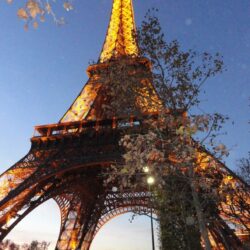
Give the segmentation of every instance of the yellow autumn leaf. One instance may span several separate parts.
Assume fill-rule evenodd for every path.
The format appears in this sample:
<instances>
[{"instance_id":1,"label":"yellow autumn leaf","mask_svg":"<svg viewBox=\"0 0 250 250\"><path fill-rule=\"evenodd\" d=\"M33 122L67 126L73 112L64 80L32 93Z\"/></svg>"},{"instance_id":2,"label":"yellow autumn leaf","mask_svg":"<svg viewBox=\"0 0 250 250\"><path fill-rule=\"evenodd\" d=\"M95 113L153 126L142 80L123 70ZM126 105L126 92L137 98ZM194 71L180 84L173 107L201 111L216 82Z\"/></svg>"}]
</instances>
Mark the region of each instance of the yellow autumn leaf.
<instances>
[{"instance_id":1,"label":"yellow autumn leaf","mask_svg":"<svg viewBox=\"0 0 250 250\"><path fill-rule=\"evenodd\" d=\"M182 126L181 125L179 129L176 129L176 134L179 135L183 135L184 133L184 127Z\"/></svg>"},{"instance_id":2,"label":"yellow autumn leaf","mask_svg":"<svg viewBox=\"0 0 250 250\"><path fill-rule=\"evenodd\" d=\"M29 16L28 15L25 9L24 8L20 8L17 12L17 16L22 19L27 20Z\"/></svg>"},{"instance_id":3,"label":"yellow autumn leaf","mask_svg":"<svg viewBox=\"0 0 250 250\"><path fill-rule=\"evenodd\" d=\"M28 31L28 24L25 24L24 26L24 30L27 31Z\"/></svg>"},{"instance_id":4,"label":"yellow autumn leaf","mask_svg":"<svg viewBox=\"0 0 250 250\"><path fill-rule=\"evenodd\" d=\"M41 15L40 17L40 21L43 22L45 22L45 18L44 15Z\"/></svg>"},{"instance_id":5,"label":"yellow autumn leaf","mask_svg":"<svg viewBox=\"0 0 250 250\"><path fill-rule=\"evenodd\" d=\"M73 10L73 6L68 2L64 2L63 5L64 9L67 11Z\"/></svg>"},{"instance_id":6,"label":"yellow autumn leaf","mask_svg":"<svg viewBox=\"0 0 250 250\"><path fill-rule=\"evenodd\" d=\"M36 20L33 24L33 26L36 30L38 27L38 22Z\"/></svg>"},{"instance_id":7,"label":"yellow autumn leaf","mask_svg":"<svg viewBox=\"0 0 250 250\"><path fill-rule=\"evenodd\" d=\"M28 2L26 6L29 11L30 15L33 19L36 18L37 15L41 13L41 10L38 3L32 0L28 1Z\"/></svg>"}]
</instances>

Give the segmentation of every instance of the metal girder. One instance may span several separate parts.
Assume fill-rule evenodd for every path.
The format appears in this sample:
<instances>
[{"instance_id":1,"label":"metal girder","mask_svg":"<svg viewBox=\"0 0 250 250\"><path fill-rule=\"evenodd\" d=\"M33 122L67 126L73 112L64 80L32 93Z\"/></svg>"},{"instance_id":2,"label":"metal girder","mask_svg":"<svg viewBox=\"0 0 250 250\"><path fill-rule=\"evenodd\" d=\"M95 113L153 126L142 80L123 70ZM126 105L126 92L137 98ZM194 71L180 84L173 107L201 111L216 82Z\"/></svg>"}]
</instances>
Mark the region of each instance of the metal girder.
<instances>
[{"instance_id":1,"label":"metal girder","mask_svg":"<svg viewBox=\"0 0 250 250\"><path fill-rule=\"evenodd\" d=\"M99 132L91 133L75 134L68 137L66 136L58 138L41 138L33 140L32 148L28 155L11 168L1 175L0 180L8 179L8 186L2 194L0 202L0 240L3 240L10 231L26 216L34 209L41 204L51 198L55 199L61 211L61 231L57 246L58 249L74 249L73 246L84 249L88 249L96 232L97 228L99 229L108 218L112 218L110 212L115 208L124 211L125 207L130 207L141 205L145 206L143 201L138 205L140 198L144 200L144 193L139 194L125 193L124 194L112 193L105 188L103 177L101 173L106 170L110 163L120 159L121 153L118 144L120 133L118 130L110 131L106 133ZM16 175L14 169L18 169L20 175ZM30 167L32 171L28 171Z\"/></svg>"},{"instance_id":2,"label":"metal girder","mask_svg":"<svg viewBox=\"0 0 250 250\"><path fill-rule=\"evenodd\" d=\"M56 249L80 249L88 250L94 237L103 225L113 218L121 214L132 211L142 213L149 213L150 193L145 189L136 191L134 190L112 191L112 187L105 184L110 163L121 160L122 152L118 146L119 139L125 128L117 128L111 129L106 127L92 133L88 131L65 134L58 136L58 134L47 137L40 137L32 139L32 148L28 155L0 176L0 181L8 180L8 186L0 201L0 240L3 240L10 231L27 215L38 206L49 199L55 199L61 211L61 230ZM235 246L241 244L239 238L228 225L236 221L229 213L225 214L228 208L224 206L218 209L218 215L216 221L208 227L211 236L218 246L224 246L229 243ZM232 175L221 165L213 171L220 171L221 175L227 177ZM238 188L241 183L233 175L230 179L234 178ZM204 172L208 166L201 165ZM15 173L17 168L20 174ZM119 186L118 182L112 185Z\"/></svg>"},{"instance_id":3,"label":"metal girder","mask_svg":"<svg viewBox=\"0 0 250 250\"><path fill-rule=\"evenodd\" d=\"M104 45L100 57L100 62L104 62L114 57L125 56L123 55L132 56L138 56L139 52L135 35L136 30L132 0L113 0L113 6L109 26Z\"/></svg>"},{"instance_id":4,"label":"metal girder","mask_svg":"<svg viewBox=\"0 0 250 250\"><path fill-rule=\"evenodd\" d=\"M135 111L140 112L142 116L144 115L153 114L159 111L162 106L162 102L159 97L152 83L151 74L151 65L148 59L144 58L138 58L124 57L100 64L90 65L87 70L88 71L89 79L73 103L64 115L60 121L60 123L77 122L83 121L84 122L95 120L103 120L108 118L112 119L115 115L108 114L103 107L106 106L112 106L110 98L107 94L112 91L111 87L114 82L118 85L122 86L127 81L132 83L137 87L133 90L137 93L134 93L137 97L134 104L134 110L130 110L129 116L136 116ZM122 67L127 67L122 69L118 68L114 70L115 67L122 62ZM114 76L114 71L120 74L123 72L123 76L120 75ZM131 76L127 73L132 71L135 71ZM110 88L108 92L106 88Z\"/></svg>"}]
</instances>

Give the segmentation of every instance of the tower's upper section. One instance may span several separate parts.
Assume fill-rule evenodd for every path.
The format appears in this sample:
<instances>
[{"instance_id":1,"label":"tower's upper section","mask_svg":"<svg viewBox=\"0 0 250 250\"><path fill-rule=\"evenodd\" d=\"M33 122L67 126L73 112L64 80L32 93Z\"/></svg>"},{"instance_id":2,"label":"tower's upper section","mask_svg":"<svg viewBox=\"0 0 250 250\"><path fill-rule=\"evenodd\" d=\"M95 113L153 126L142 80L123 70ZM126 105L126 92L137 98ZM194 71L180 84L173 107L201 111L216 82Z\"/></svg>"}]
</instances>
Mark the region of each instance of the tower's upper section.
<instances>
[{"instance_id":1,"label":"tower's upper section","mask_svg":"<svg viewBox=\"0 0 250 250\"><path fill-rule=\"evenodd\" d=\"M117 57L126 55L133 56L137 56L139 52L135 35L135 30L136 30L134 17L133 6L132 0L113 0L113 7L107 34L100 57L100 62L105 62L113 57Z\"/></svg>"},{"instance_id":2,"label":"tower's upper section","mask_svg":"<svg viewBox=\"0 0 250 250\"><path fill-rule=\"evenodd\" d=\"M108 119L120 116L135 116L139 113L144 114L149 114L157 112L161 106L159 98L151 82L151 73L150 64L148 60L139 56L139 51L135 34L135 25L132 0L113 0L113 7L109 27L103 48L98 63L94 65L90 65L87 71L90 78L78 96L60 121L60 123L83 121ZM122 95L122 91L129 95L127 98ZM119 89L120 86L125 86L126 89L123 88ZM119 60L110 60L112 59L121 59Z\"/></svg>"}]
</instances>

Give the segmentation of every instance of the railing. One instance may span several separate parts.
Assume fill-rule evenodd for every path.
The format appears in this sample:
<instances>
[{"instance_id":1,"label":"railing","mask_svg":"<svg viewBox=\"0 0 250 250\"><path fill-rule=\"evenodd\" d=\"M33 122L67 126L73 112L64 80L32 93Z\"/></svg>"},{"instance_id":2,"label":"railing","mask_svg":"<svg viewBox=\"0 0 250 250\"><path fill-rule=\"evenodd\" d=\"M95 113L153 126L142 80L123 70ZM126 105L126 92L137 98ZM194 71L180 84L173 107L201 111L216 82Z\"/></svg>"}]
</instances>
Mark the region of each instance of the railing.
<instances>
[{"instance_id":1,"label":"railing","mask_svg":"<svg viewBox=\"0 0 250 250\"><path fill-rule=\"evenodd\" d=\"M33 138L40 137L49 137L58 135L71 134L80 133L89 130L93 130L97 131L101 129L110 129L125 128L137 126L140 126L144 117L140 119L132 117L130 117L126 119L125 118L119 119L115 118L111 119L100 120L92 121L94 120L86 121L78 121L61 123L53 124L46 125L36 126L35 127Z\"/></svg>"},{"instance_id":2,"label":"railing","mask_svg":"<svg viewBox=\"0 0 250 250\"><path fill-rule=\"evenodd\" d=\"M139 117L132 116L128 117L123 117L119 118L115 117L111 119L95 120L91 120L77 121L60 123L45 125L35 126L33 138L42 137L49 137L59 135L80 133L89 130L95 130L97 131L101 129L119 129L132 127L139 126L145 121L151 119L157 119L161 115L157 112L154 113L146 114ZM179 110L174 113L166 109L163 113L179 116L181 115L186 120L186 114L183 110Z\"/></svg>"}]
</instances>

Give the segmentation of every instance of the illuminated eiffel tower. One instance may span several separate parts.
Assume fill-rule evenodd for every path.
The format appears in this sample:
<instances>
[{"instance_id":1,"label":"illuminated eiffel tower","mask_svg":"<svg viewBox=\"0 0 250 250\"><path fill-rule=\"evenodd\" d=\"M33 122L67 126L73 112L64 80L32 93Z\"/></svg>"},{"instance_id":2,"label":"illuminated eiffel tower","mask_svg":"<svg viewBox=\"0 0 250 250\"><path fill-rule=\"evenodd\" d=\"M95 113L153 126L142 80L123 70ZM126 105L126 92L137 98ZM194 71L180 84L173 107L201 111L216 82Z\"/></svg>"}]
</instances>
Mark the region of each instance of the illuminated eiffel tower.
<instances>
[{"instance_id":1,"label":"illuminated eiffel tower","mask_svg":"<svg viewBox=\"0 0 250 250\"><path fill-rule=\"evenodd\" d=\"M122 135L128 130L140 131L143 126L143 120L149 116L156 115L162 105L160 100L150 80L150 64L149 60L140 56L135 35L135 26L132 0L114 0L112 12L107 34L98 63L87 68L89 79L77 98L59 122L54 124L35 127L35 134L31 139L32 146L28 154L22 159L0 176L0 242L27 215L34 209L49 199L55 199L61 211L61 227L56 249L64 250L71 249L77 249L88 250L95 235L101 227L115 216L132 211L149 212L149 193L146 188L135 190L125 189L121 191L117 190L119 183L109 185L105 184L106 173L112 163L121 160L122 150L119 146L119 141ZM140 75L138 83L142 93L134 105L140 113L140 119L132 111L122 118L115 114L109 115L103 111L103 105L111 105L103 89L107 81L106 77L110 67L123 60L133 73L132 75ZM216 243L214 249L225 249L225 238L233 249L241 249L240 236L235 234L234 230L230 229L225 221L231 221L223 214L221 218L214 227L210 227L210 236ZM238 185L243 185L240 180L223 165L217 161L217 167L226 180L230 174L231 181ZM153 102L149 106L143 95L151 94Z\"/></svg>"}]
</instances>

